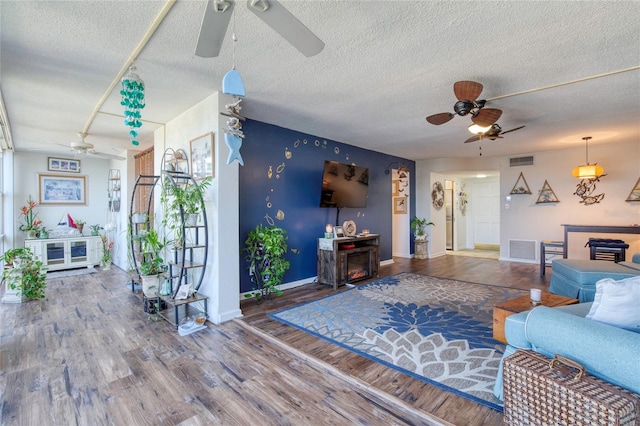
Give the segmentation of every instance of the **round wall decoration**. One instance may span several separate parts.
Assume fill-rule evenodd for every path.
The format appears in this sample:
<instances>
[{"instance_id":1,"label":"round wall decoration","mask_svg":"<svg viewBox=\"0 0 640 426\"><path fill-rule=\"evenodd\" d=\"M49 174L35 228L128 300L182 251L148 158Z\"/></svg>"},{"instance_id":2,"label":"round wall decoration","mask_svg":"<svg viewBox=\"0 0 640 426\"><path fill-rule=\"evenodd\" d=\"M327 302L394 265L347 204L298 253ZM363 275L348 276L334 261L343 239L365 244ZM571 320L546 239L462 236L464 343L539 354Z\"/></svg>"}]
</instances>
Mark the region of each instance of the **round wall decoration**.
<instances>
[{"instance_id":1,"label":"round wall decoration","mask_svg":"<svg viewBox=\"0 0 640 426\"><path fill-rule=\"evenodd\" d=\"M435 209L439 210L443 207L444 203L444 199L445 195L443 186L441 182L435 182L433 185L433 189L431 194L432 198L432 203Z\"/></svg>"},{"instance_id":2,"label":"round wall decoration","mask_svg":"<svg viewBox=\"0 0 640 426\"><path fill-rule=\"evenodd\" d=\"M354 221L352 220L348 220L343 223L343 229L345 236L352 237L356 235L356 225Z\"/></svg>"}]
</instances>

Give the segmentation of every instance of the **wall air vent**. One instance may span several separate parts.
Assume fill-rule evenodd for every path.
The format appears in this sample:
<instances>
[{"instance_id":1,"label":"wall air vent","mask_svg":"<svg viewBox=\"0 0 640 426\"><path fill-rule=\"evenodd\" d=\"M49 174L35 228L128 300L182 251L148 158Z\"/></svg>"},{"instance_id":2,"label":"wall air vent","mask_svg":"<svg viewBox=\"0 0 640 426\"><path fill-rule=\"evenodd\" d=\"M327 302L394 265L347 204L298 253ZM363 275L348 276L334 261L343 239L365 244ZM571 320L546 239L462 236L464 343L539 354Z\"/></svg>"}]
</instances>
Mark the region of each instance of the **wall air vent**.
<instances>
[{"instance_id":1,"label":"wall air vent","mask_svg":"<svg viewBox=\"0 0 640 426\"><path fill-rule=\"evenodd\" d=\"M532 260L536 260L536 250L537 242L534 240L513 240L509 239L509 257L513 259Z\"/></svg>"},{"instance_id":2,"label":"wall air vent","mask_svg":"<svg viewBox=\"0 0 640 426\"><path fill-rule=\"evenodd\" d=\"M534 163L534 157L532 156L525 156L523 157L518 157L510 158L510 167L526 166L533 165Z\"/></svg>"}]
</instances>

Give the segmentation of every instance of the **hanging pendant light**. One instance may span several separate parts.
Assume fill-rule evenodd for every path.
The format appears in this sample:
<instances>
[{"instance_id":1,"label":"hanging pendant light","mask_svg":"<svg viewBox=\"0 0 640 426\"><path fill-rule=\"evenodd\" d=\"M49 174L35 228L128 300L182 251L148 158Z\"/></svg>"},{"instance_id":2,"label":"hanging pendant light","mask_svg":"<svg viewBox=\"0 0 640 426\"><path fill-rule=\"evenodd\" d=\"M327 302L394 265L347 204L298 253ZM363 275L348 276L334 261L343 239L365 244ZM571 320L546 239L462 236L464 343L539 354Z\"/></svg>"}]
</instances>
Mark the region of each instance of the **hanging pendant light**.
<instances>
[{"instance_id":1,"label":"hanging pendant light","mask_svg":"<svg viewBox=\"0 0 640 426\"><path fill-rule=\"evenodd\" d=\"M596 163L590 165L588 158L588 141L593 138L589 137L584 137L581 139L585 140L586 150L586 164L575 167L572 172L573 176L579 179L597 179L603 175L604 175L604 169Z\"/></svg>"},{"instance_id":2,"label":"hanging pendant light","mask_svg":"<svg viewBox=\"0 0 640 426\"><path fill-rule=\"evenodd\" d=\"M145 107L144 82L136 73L136 67L131 65L129 69L129 73L122 78L122 87L120 93L122 96L121 105L125 107L124 115L125 117L124 124L130 128L129 133L131 139L131 143L135 146L139 145L138 139L139 134L138 130L142 124L140 110Z\"/></svg>"}]
</instances>

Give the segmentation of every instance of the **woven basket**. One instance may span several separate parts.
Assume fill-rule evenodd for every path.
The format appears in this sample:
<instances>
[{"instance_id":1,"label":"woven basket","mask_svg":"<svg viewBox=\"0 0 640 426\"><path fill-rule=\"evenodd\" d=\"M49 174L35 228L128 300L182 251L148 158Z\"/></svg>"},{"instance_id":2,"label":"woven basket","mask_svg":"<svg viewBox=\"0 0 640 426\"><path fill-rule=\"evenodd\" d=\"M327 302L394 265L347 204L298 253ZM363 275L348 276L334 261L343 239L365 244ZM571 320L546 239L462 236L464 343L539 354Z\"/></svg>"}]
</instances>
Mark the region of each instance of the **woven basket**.
<instances>
[{"instance_id":1,"label":"woven basket","mask_svg":"<svg viewBox=\"0 0 640 426\"><path fill-rule=\"evenodd\" d=\"M552 360L533 351L517 350L515 354L505 358L503 367L504 397L504 425L520 425L524 426L539 425L596 426L596 425L631 426L640 425L640 395L587 374L581 365L558 355Z\"/></svg>"}]
</instances>

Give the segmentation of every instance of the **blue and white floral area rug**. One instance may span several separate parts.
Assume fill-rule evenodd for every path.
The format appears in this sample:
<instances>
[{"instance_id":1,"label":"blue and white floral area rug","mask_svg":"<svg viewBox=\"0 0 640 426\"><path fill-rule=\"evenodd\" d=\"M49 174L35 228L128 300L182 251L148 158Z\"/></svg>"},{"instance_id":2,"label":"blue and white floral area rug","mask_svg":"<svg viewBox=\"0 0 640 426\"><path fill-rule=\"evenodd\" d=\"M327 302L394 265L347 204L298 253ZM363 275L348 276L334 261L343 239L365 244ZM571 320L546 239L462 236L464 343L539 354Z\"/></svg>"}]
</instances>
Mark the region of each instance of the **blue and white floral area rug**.
<instances>
[{"instance_id":1,"label":"blue and white floral area rug","mask_svg":"<svg viewBox=\"0 0 640 426\"><path fill-rule=\"evenodd\" d=\"M308 303L271 314L272 318L343 347L370 359L419 379L498 410L502 410L502 404L492 393L504 345L492 339L492 309L497 303L526 293L519 290L408 273L401 273Z\"/></svg>"}]
</instances>

